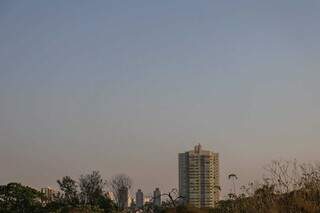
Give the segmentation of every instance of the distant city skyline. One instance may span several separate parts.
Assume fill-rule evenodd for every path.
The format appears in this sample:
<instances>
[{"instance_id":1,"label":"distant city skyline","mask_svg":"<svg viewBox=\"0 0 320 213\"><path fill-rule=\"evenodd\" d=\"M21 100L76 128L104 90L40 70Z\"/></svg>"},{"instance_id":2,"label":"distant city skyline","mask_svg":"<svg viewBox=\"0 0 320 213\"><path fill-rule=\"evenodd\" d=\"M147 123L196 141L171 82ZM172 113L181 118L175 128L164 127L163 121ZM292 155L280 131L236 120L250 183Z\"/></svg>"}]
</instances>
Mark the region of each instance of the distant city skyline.
<instances>
[{"instance_id":1,"label":"distant city skyline","mask_svg":"<svg viewBox=\"0 0 320 213\"><path fill-rule=\"evenodd\" d=\"M256 1L248 0L226 1L114 1L69 1L1 0L0 6L0 184L19 182L39 189L45 186L57 187L56 180L66 175L76 178L97 169L105 179L125 173L133 179L133 193L139 188L149 196L157 186L163 193L178 187L178 174L177 153L188 149L198 142L206 148L220 153L220 180L223 198L229 192L232 185L226 176L231 173L237 174L237 187L261 178L264 172L263 166L276 159L296 159L301 162L313 162L319 160L320 120L320 45L319 41L320 1L312 0Z\"/></svg>"}]
</instances>

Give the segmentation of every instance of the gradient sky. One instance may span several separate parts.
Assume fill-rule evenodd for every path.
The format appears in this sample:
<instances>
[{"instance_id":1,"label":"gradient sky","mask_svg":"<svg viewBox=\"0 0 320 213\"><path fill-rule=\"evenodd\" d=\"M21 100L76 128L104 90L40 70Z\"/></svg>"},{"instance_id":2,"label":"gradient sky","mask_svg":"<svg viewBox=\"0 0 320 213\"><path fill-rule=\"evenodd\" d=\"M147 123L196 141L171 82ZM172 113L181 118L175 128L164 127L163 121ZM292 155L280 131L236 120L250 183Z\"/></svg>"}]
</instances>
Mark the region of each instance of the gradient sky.
<instances>
[{"instance_id":1,"label":"gradient sky","mask_svg":"<svg viewBox=\"0 0 320 213\"><path fill-rule=\"evenodd\" d=\"M56 187L56 180L65 175L75 176L98 169L107 178L118 173L126 173L134 179L134 189L141 188L146 194L158 186L164 191L177 186L177 153L192 149L194 144L201 143L203 147L220 153L221 180L224 193L230 190L225 176L231 172L238 174L240 185L262 177L262 167L275 159L296 159L302 162L311 162L319 160L320 140L320 1L315 0L221 1L71 1L19 1L1 0L0 8L0 184L17 181L37 187L46 186Z\"/></svg>"}]
</instances>

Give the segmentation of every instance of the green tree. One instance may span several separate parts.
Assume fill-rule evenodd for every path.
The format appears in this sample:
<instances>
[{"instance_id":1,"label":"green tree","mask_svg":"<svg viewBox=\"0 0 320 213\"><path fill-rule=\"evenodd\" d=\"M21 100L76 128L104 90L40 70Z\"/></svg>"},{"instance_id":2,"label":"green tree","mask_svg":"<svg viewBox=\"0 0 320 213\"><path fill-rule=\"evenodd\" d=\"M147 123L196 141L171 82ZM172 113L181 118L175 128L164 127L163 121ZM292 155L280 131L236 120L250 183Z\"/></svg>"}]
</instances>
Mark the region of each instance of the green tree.
<instances>
[{"instance_id":1,"label":"green tree","mask_svg":"<svg viewBox=\"0 0 320 213\"><path fill-rule=\"evenodd\" d=\"M110 213L114 212L116 208L115 204L111 199L104 195L101 195L97 200L97 204L101 210L102 208L105 213Z\"/></svg>"},{"instance_id":2,"label":"green tree","mask_svg":"<svg viewBox=\"0 0 320 213\"><path fill-rule=\"evenodd\" d=\"M41 210L41 202L40 204L41 193L38 191L30 187L21 185L20 183L8 183L10 184L0 186L0 212L8 213L15 212L19 213L34 212L40 212Z\"/></svg>"},{"instance_id":3,"label":"green tree","mask_svg":"<svg viewBox=\"0 0 320 213\"><path fill-rule=\"evenodd\" d=\"M97 205L99 197L103 196L103 189L105 185L105 180L104 182L102 178L99 171L93 171L91 174L81 175L79 180L79 184L81 193L81 199L83 204L89 204L93 206Z\"/></svg>"},{"instance_id":4,"label":"green tree","mask_svg":"<svg viewBox=\"0 0 320 213\"><path fill-rule=\"evenodd\" d=\"M78 187L76 181L71 178L72 177L66 176L61 179L63 180L57 180L58 186L59 184L60 189L63 193L63 195L62 199L64 203L73 206L75 206L80 203L79 202L78 190L77 189Z\"/></svg>"}]
</instances>

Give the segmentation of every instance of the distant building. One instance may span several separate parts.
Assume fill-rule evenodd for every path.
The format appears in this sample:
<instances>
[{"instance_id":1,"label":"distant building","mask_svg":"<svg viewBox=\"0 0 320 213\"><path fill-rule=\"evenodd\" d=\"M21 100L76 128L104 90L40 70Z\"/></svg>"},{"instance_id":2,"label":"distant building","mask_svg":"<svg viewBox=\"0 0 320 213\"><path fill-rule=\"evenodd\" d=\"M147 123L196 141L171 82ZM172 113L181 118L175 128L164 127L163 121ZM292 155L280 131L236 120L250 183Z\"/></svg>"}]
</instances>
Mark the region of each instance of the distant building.
<instances>
[{"instance_id":1,"label":"distant building","mask_svg":"<svg viewBox=\"0 0 320 213\"><path fill-rule=\"evenodd\" d=\"M129 199L128 192L128 188L126 187L121 187L119 190L119 208L122 209L128 208L128 203Z\"/></svg>"},{"instance_id":2,"label":"distant building","mask_svg":"<svg viewBox=\"0 0 320 213\"><path fill-rule=\"evenodd\" d=\"M134 210L136 205L135 202L134 197L129 195L128 198L128 207L132 208Z\"/></svg>"},{"instance_id":3,"label":"distant building","mask_svg":"<svg viewBox=\"0 0 320 213\"><path fill-rule=\"evenodd\" d=\"M144 203L144 196L142 191L141 190L140 188L136 193L136 207L138 208L142 208Z\"/></svg>"},{"instance_id":4,"label":"distant building","mask_svg":"<svg viewBox=\"0 0 320 213\"><path fill-rule=\"evenodd\" d=\"M115 202L116 200L113 192L109 191L105 193L106 197L107 197L111 200Z\"/></svg>"},{"instance_id":5,"label":"distant building","mask_svg":"<svg viewBox=\"0 0 320 213\"><path fill-rule=\"evenodd\" d=\"M56 196L57 192L53 189L49 187L43 187L45 188L41 188L41 190L40 190L43 195L42 201L45 202L50 202L54 200Z\"/></svg>"},{"instance_id":6,"label":"distant building","mask_svg":"<svg viewBox=\"0 0 320 213\"><path fill-rule=\"evenodd\" d=\"M200 143L199 145L195 146L194 150L179 154L179 195L183 197L186 202L196 207L202 208L205 207L214 207L219 200L219 157L218 153L214 153L206 150L202 150Z\"/></svg>"},{"instance_id":7,"label":"distant building","mask_svg":"<svg viewBox=\"0 0 320 213\"><path fill-rule=\"evenodd\" d=\"M144 204L151 203L151 202L153 198L152 196L145 196L144 199Z\"/></svg>"},{"instance_id":8,"label":"distant building","mask_svg":"<svg viewBox=\"0 0 320 213\"><path fill-rule=\"evenodd\" d=\"M161 193L159 189L160 188L156 188L154 192L153 193L153 204L156 206L160 206L161 204Z\"/></svg>"}]
</instances>

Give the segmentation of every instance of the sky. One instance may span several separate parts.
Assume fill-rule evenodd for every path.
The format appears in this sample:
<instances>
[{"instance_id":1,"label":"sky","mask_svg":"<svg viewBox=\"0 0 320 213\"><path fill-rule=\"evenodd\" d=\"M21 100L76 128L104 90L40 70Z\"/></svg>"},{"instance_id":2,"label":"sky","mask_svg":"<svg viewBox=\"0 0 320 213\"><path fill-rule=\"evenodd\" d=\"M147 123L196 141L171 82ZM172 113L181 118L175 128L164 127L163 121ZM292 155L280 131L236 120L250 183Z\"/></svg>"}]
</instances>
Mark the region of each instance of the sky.
<instances>
[{"instance_id":1,"label":"sky","mask_svg":"<svg viewBox=\"0 0 320 213\"><path fill-rule=\"evenodd\" d=\"M98 169L105 179L119 173L125 173L133 179L135 189L141 188L147 195L157 186L164 192L178 186L178 169L177 153L193 149L194 144L201 143L203 148L220 153L221 186L224 193L230 192L230 184L226 178L229 173L237 173L239 186L261 178L264 173L263 167L273 160L284 159L289 160L296 159L300 162L314 162L319 160L320 138L320 26L320 2L316 0L279 0L258 1L254 0L218 1L168 1L87 1L69 0L44 1L38 0L18 1L2 0L0 7L0 184L16 181L36 187L50 186L57 187L56 180L67 174L75 178L82 174Z\"/></svg>"}]
</instances>

